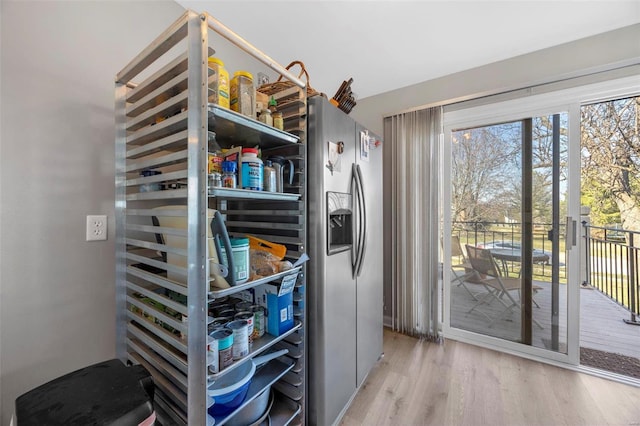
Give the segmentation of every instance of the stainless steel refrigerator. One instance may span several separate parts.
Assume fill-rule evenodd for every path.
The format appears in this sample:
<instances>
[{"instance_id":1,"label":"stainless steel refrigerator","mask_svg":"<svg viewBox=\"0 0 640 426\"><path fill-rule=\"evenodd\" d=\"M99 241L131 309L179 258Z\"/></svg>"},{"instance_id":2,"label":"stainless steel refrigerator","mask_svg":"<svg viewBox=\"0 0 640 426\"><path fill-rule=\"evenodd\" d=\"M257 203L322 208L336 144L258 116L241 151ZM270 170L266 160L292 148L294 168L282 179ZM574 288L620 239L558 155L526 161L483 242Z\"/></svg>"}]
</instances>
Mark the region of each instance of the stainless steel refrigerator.
<instances>
[{"instance_id":1,"label":"stainless steel refrigerator","mask_svg":"<svg viewBox=\"0 0 640 426\"><path fill-rule=\"evenodd\" d=\"M383 312L382 153L381 138L368 131L324 98L317 96L309 99L308 136L308 252L311 258L308 270L307 296L308 312L308 420L311 425L331 425L341 418L357 390L382 354Z\"/></svg>"}]
</instances>

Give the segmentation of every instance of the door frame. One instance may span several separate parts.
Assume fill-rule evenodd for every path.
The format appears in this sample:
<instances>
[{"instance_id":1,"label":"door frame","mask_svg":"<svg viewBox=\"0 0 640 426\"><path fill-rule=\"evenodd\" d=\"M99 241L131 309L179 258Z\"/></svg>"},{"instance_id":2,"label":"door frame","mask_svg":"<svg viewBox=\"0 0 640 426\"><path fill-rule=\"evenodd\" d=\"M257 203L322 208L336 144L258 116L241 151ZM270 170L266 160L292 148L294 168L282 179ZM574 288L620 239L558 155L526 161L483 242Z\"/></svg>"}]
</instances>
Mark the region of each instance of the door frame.
<instances>
[{"instance_id":1,"label":"door frame","mask_svg":"<svg viewBox=\"0 0 640 426\"><path fill-rule=\"evenodd\" d=\"M493 103L444 113L443 119L444 129L444 140L442 150L442 162L449 167L442 167L442 228L443 236L451 235L451 209L446 207L451 205L451 176L449 172L451 162L451 133L453 129L479 127L499 123L515 121L562 112L568 113L569 126L567 187L568 191L567 215L578 221L580 217L580 107L584 104L633 95L640 93L640 78L633 76L546 93L534 94L516 99ZM451 327L450 322L450 313L451 287L445 283L451 283L451 250L449 238L440 238L443 242L443 278L441 282L443 294L443 333L444 337L533 359L560 365L578 366L580 361L579 351L580 315L580 296L581 270L584 266L580 255L583 242L579 237L576 244L567 254L567 355L557 352Z\"/></svg>"}]
</instances>

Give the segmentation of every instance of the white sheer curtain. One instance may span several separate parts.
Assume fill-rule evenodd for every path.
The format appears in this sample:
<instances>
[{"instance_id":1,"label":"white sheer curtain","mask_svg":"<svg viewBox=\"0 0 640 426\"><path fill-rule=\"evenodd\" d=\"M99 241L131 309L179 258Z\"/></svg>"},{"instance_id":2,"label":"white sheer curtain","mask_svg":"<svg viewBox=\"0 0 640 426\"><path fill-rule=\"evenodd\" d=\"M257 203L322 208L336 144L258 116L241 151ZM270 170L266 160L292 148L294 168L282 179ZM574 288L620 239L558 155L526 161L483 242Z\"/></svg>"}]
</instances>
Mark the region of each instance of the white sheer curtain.
<instances>
[{"instance_id":1,"label":"white sheer curtain","mask_svg":"<svg viewBox=\"0 0 640 426\"><path fill-rule=\"evenodd\" d=\"M439 254L439 186L440 140L442 132L442 110L438 107L405 113L385 118L384 123L385 151L385 254L391 266L386 272L386 284L392 287L386 291L386 303L391 305L391 324L394 330L407 334L436 341L440 340L438 332L439 321L438 308Z\"/></svg>"}]
</instances>

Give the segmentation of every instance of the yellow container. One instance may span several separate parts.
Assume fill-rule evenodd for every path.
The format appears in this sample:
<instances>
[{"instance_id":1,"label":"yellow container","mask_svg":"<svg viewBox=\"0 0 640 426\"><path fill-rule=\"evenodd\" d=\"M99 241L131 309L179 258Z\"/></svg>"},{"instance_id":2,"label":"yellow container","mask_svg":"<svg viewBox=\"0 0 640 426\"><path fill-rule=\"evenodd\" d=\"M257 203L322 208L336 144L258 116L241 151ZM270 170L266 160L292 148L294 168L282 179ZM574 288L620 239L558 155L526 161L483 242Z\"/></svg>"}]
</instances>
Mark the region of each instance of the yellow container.
<instances>
[{"instance_id":1,"label":"yellow container","mask_svg":"<svg viewBox=\"0 0 640 426\"><path fill-rule=\"evenodd\" d=\"M255 105L255 89L253 83L253 78L252 74L246 71L236 71L231 81L231 92L230 101L231 109L254 119L256 118Z\"/></svg>"},{"instance_id":2,"label":"yellow container","mask_svg":"<svg viewBox=\"0 0 640 426\"><path fill-rule=\"evenodd\" d=\"M213 71L213 74L209 76L209 84L210 94L208 98L209 102L217 104L222 107L226 108L230 108L229 74L224 67L224 63L220 59L213 57L208 57L208 68Z\"/></svg>"}]
</instances>

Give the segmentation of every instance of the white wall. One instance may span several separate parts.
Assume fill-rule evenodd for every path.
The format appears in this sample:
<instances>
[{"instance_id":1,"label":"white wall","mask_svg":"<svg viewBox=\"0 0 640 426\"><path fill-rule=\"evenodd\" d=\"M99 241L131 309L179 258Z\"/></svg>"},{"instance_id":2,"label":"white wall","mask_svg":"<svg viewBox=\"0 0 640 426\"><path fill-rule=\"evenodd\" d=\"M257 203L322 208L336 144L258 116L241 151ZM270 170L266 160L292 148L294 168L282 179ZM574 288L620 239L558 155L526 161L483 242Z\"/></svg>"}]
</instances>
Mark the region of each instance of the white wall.
<instances>
[{"instance_id":1,"label":"white wall","mask_svg":"<svg viewBox=\"0 0 640 426\"><path fill-rule=\"evenodd\" d=\"M382 134L382 120L383 116L426 105L448 103L507 91L563 79L609 68L615 64L640 63L640 23L630 26L501 61L442 77L359 100L357 105L351 113L354 118L377 133ZM425 45L423 54L429 55L428 46ZM400 63L397 70L403 69Z\"/></svg>"},{"instance_id":2,"label":"white wall","mask_svg":"<svg viewBox=\"0 0 640 426\"><path fill-rule=\"evenodd\" d=\"M185 11L173 1L144 1L38 2L1 0L1 66L0 179L1 183L0 250L0 366L1 424L8 425L17 396L60 375L115 356L114 213L114 76L132 58ZM105 242L85 242L85 218L87 214L109 214L109 240Z\"/></svg>"}]
</instances>

